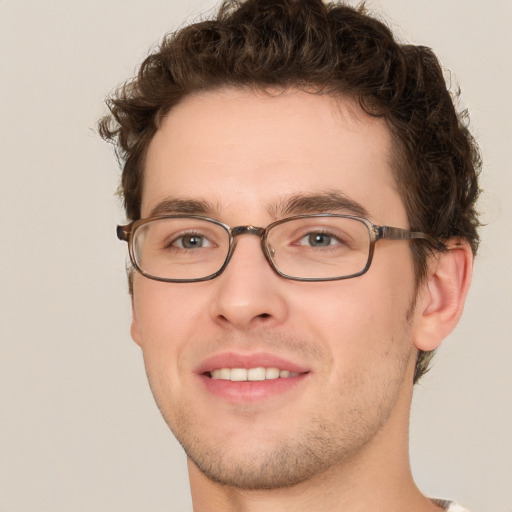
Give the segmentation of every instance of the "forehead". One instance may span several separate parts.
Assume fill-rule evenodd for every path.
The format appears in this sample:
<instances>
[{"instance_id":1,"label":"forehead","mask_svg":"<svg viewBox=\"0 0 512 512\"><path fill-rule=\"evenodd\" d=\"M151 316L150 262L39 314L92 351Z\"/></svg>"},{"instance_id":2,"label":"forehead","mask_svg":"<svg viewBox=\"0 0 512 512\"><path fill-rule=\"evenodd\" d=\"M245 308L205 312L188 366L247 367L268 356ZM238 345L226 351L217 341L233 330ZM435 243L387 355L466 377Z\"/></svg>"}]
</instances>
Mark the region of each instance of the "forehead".
<instances>
[{"instance_id":1,"label":"forehead","mask_svg":"<svg viewBox=\"0 0 512 512\"><path fill-rule=\"evenodd\" d=\"M188 97L163 118L159 129L149 147L146 160L141 214L146 217L158 203L173 197L203 201L209 205L214 215L245 212L278 211L280 203L288 198L302 195L339 193L358 203L376 219L388 210L402 215L403 205L396 191L390 163L391 136L384 121L368 116L352 100L294 90L274 94L248 90L224 89Z\"/></svg>"}]
</instances>

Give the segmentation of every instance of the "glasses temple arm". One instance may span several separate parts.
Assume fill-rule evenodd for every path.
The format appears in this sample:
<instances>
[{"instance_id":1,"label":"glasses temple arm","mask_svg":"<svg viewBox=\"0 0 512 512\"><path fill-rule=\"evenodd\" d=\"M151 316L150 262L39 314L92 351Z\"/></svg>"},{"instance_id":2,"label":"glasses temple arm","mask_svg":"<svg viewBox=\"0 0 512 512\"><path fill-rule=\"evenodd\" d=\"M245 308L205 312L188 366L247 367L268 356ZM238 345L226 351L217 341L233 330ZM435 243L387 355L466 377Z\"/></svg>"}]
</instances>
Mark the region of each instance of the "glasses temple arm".
<instances>
[{"instance_id":1,"label":"glasses temple arm","mask_svg":"<svg viewBox=\"0 0 512 512\"><path fill-rule=\"evenodd\" d=\"M116 233L119 240L128 242L129 240L130 235L132 226L131 222L130 224L124 225L117 225L116 229Z\"/></svg>"},{"instance_id":2,"label":"glasses temple arm","mask_svg":"<svg viewBox=\"0 0 512 512\"><path fill-rule=\"evenodd\" d=\"M378 238L396 240L403 240L420 239L425 240L434 248L441 251L445 251L448 249L446 245L432 236L422 232L415 232L404 229L387 226L378 226Z\"/></svg>"}]
</instances>

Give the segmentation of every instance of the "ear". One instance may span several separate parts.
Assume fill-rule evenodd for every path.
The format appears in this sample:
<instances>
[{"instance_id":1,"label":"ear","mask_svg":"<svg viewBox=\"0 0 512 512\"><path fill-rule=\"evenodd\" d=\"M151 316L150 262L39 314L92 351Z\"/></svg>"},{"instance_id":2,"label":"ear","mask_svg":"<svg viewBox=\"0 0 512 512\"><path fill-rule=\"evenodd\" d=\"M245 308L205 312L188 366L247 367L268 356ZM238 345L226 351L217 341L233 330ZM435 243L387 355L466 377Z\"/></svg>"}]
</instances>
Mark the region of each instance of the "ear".
<instances>
[{"instance_id":1,"label":"ear","mask_svg":"<svg viewBox=\"0 0 512 512\"><path fill-rule=\"evenodd\" d=\"M461 317L467 293L471 282L473 261L473 253L467 241L459 238L452 238L446 242L448 249L445 253L438 253L432 257L428 264L428 275L420 286L417 305L417 322L415 327L414 344L419 350L428 351L436 349L441 343L453 330Z\"/></svg>"},{"instance_id":2,"label":"ear","mask_svg":"<svg viewBox=\"0 0 512 512\"><path fill-rule=\"evenodd\" d=\"M132 317L131 328L130 330L132 339L134 340L137 345L141 346L142 340L138 324L137 317L134 305L133 293L131 302L132 308Z\"/></svg>"}]
</instances>

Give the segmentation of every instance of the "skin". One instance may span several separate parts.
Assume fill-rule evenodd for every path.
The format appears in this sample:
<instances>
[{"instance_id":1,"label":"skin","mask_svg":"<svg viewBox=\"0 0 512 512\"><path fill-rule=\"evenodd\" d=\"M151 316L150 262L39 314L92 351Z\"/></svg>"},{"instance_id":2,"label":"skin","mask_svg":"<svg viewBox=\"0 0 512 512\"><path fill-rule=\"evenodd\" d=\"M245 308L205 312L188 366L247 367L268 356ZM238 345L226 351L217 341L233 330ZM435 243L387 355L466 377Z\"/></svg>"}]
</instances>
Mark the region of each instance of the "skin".
<instances>
[{"instance_id":1,"label":"skin","mask_svg":"<svg viewBox=\"0 0 512 512\"><path fill-rule=\"evenodd\" d=\"M265 260L256 236L242 235L226 271L214 280L190 284L162 283L134 274L132 337L142 348L151 389L166 421L187 452L194 511L313 510L438 510L415 486L409 470L407 432L414 366L418 348L435 348L457 322L469 281L470 258L467 246L433 262L428 280L416 291L410 250L408 242L379 241L371 268L365 275L343 281L309 283L289 281L276 275ZM272 95L246 90L224 89L188 97L165 118L150 145L145 168L142 216L174 212L165 201L178 199L209 204L207 211L196 211L232 226L247 225L263 226L290 214L281 208L290 197L335 192L359 204L373 223L408 228L407 215L395 187L391 167L391 137L383 121L367 116L348 100L292 90ZM307 369L306 377L286 391L254 400L230 400L205 388L196 370L207 358L228 352L244 356L266 352Z\"/></svg>"}]
</instances>

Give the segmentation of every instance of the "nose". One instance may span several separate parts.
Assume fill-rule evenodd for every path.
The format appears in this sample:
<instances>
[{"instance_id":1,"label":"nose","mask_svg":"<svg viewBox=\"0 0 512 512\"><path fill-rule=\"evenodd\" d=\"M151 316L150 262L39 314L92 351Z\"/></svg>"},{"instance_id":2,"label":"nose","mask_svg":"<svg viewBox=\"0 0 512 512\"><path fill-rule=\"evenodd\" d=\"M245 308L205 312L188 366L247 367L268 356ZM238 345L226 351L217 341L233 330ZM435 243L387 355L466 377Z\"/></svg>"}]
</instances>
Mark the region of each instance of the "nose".
<instances>
[{"instance_id":1,"label":"nose","mask_svg":"<svg viewBox=\"0 0 512 512\"><path fill-rule=\"evenodd\" d=\"M211 313L214 320L224 326L240 330L250 329L259 326L276 326L283 322L287 314L287 305L284 294L285 280L281 278L272 270L261 249L259 236L252 236L248 233L243 236L237 237L237 244L227 267L212 283L215 288L215 293L211 307Z\"/></svg>"}]
</instances>

